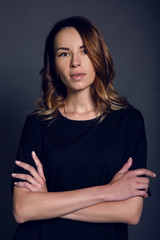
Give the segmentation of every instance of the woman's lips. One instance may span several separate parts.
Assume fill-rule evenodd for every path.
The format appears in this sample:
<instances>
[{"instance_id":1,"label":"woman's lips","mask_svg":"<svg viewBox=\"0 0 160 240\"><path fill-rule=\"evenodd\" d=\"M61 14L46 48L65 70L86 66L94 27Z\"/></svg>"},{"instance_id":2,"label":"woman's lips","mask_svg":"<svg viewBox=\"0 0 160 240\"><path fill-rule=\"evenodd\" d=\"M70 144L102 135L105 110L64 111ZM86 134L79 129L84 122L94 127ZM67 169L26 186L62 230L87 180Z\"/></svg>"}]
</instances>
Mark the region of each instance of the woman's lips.
<instances>
[{"instance_id":1,"label":"woman's lips","mask_svg":"<svg viewBox=\"0 0 160 240\"><path fill-rule=\"evenodd\" d=\"M87 74L83 73L75 73L70 75L71 79L76 80L80 80Z\"/></svg>"}]
</instances>

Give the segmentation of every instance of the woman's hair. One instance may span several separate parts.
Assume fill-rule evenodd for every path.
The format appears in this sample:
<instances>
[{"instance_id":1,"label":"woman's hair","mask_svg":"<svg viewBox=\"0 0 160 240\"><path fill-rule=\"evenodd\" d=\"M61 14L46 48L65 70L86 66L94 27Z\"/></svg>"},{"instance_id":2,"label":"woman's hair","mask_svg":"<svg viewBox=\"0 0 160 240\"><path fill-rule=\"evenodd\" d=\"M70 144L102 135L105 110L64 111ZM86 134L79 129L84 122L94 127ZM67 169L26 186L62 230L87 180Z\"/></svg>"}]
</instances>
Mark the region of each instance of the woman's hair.
<instances>
[{"instance_id":1,"label":"woman's hair","mask_svg":"<svg viewBox=\"0 0 160 240\"><path fill-rule=\"evenodd\" d=\"M76 29L80 35L84 44L87 53L94 67L96 74L95 79L92 85L93 95L94 99L98 112L103 112L107 114L110 110L116 110L127 107L128 103L126 99L120 96L113 87L112 82L114 76L113 63L111 56L102 36L100 32L96 26L92 22L87 19L83 17L76 16L74 17L70 17L56 23L49 34L46 40L44 56L44 66L40 73L42 76L42 97L38 100L37 104L38 108L37 114L46 118L44 119L52 119L58 117L58 109L64 106L64 100L67 94L66 87L62 81L58 77L55 68L54 59L55 61L54 48L54 43L56 34L62 29L68 27L72 27Z\"/></svg>"}]
</instances>

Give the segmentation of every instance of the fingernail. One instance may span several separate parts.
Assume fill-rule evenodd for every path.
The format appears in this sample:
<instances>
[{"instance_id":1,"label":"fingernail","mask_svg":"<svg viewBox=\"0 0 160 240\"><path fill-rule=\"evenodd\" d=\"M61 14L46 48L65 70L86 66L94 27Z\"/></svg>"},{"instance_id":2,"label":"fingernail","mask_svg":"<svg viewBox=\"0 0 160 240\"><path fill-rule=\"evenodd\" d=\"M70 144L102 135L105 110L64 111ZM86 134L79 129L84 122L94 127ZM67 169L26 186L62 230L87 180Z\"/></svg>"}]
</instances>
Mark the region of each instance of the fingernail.
<instances>
[{"instance_id":1,"label":"fingernail","mask_svg":"<svg viewBox=\"0 0 160 240\"><path fill-rule=\"evenodd\" d=\"M128 162L131 161L132 158L130 157L128 160Z\"/></svg>"},{"instance_id":2,"label":"fingernail","mask_svg":"<svg viewBox=\"0 0 160 240\"><path fill-rule=\"evenodd\" d=\"M14 182L15 185L17 185L17 182Z\"/></svg>"},{"instance_id":3,"label":"fingernail","mask_svg":"<svg viewBox=\"0 0 160 240\"><path fill-rule=\"evenodd\" d=\"M21 162L16 160L15 162L17 165L20 164L20 163Z\"/></svg>"},{"instance_id":4,"label":"fingernail","mask_svg":"<svg viewBox=\"0 0 160 240\"><path fill-rule=\"evenodd\" d=\"M16 173L12 173L12 175L11 173L12 177L16 176Z\"/></svg>"},{"instance_id":5,"label":"fingernail","mask_svg":"<svg viewBox=\"0 0 160 240\"><path fill-rule=\"evenodd\" d=\"M36 155L34 151L31 152L33 153L31 154Z\"/></svg>"},{"instance_id":6,"label":"fingernail","mask_svg":"<svg viewBox=\"0 0 160 240\"><path fill-rule=\"evenodd\" d=\"M156 177L156 175L157 174L153 173L153 177Z\"/></svg>"}]
</instances>

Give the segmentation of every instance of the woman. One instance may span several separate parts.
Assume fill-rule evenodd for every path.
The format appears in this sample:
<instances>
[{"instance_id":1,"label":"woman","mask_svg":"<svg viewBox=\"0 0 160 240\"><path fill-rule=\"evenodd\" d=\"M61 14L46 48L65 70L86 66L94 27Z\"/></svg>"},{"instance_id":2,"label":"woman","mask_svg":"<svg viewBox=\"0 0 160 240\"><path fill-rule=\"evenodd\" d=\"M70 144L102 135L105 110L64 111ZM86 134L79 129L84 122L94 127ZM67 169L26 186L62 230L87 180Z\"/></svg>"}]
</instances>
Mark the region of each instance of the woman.
<instances>
[{"instance_id":1,"label":"woman","mask_svg":"<svg viewBox=\"0 0 160 240\"><path fill-rule=\"evenodd\" d=\"M128 239L127 224L137 224L141 215L143 204L143 199L148 197L148 191L149 179L141 175L155 177L154 173L144 168L146 164L146 140L143 119L141 113L129 105L126 99L119 96L111 83L114 75L112 59L100 32L89 20L81 17L72 17L56 23L46 41L44 57L44 67L42 71L42 86L43 94L38 103L38 110L33 114L27 117L20 142L17 158L15 172L12 176L16 179L14 183L14 195L13 203L15 220L20 223L14 239L77 239L101 239Z\"/></svg>"}]
</instances>

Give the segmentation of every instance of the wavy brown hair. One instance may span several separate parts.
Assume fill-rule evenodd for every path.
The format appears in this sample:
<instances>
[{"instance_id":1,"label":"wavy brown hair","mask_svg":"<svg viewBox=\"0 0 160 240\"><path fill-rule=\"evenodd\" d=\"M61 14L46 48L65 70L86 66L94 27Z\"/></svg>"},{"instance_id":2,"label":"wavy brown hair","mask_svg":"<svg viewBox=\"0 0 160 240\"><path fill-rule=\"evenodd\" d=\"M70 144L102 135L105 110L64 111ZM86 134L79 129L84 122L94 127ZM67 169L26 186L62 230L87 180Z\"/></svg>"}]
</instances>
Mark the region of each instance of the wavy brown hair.
<instances>
[{"instance_id":1,"label":"wavy brown hair","mask_svg":"<svg viewBox=\"0 0 160 240\"><path fill-rule=\"evenodd\" d=\"M56 34L62 29L68 27L73 27L77 30L81 37L85 47L87 53L94 67L96 74L95 80L92 85L93 95L98 112L102 113L103 112L107 114L111 109L115 110L128 107L128 103L126 99L120 96L114 88L112 82L114 76L113 63L112 59L107 46L104 41L103 37L98 29L92 22L87 19L83 17L76 16L65 19L55 24L48 36L46 40L44 56L44 66L40 73L42 76L42 97L38 100L37 104L38 108L37 114L41 116L45 117L45 119L53 119L58 117L58 109L64 106L64 100L67 94L66 87L63 83L57 76L54 64L55 55L54 54L54 42Z\"/></svg>"}]
</instances>

